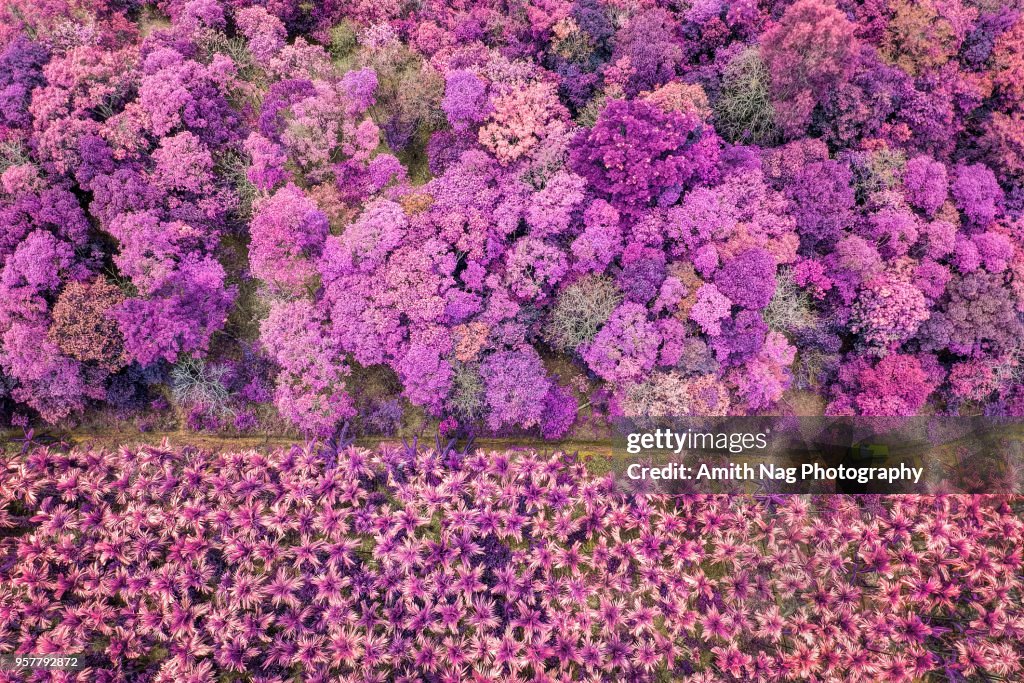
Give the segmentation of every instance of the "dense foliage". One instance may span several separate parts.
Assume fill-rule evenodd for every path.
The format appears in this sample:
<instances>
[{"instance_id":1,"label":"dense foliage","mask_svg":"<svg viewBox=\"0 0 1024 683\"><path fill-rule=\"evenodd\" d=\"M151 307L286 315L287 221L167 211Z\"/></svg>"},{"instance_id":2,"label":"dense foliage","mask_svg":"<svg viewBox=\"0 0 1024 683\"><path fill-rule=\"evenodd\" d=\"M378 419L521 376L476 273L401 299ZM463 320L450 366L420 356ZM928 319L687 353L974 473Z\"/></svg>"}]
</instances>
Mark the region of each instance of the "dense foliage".
<instances>
[{"instance_id":1,"label":"dense foliage","mask_svg":"<svg viewBox=\"0 0 1024 683\"><path fill-rule=\"evenodd\" d=\"M6 0L0 6L0 407L4 420L61 422L172 413L195 429L294 429L324 435L347 421L365 432L392 432L413 414L452 429L563 435L582 423L599 426L618 414L811 411L841 414L1024 413L1020 360L1024 295L1024 13L1016 2L803 0L672 3L610 0L499 2L286 2Z\"/></svg>"},{"instance_id":2,"label":"dense foliage","mask_svg":"<svg viewBox=\"0 0 1024 683\"><path fill-rule=\"evenodd\" d=\"M672 499L616 494L609 480L592 478L574 458L525 452L455 453L449 450L383 447L378 451L310 446L271 451L210 454L165 446L112 451L35 449L0 462L0 652L82 653L85 670L33 675L0 671L0 681L204 683L234 679L263 683L347 681L825 681L1020 680L1024 648L1024 524L1018 499L974 496L802 497L685 496Z\"/></svg>"}]
</instances>

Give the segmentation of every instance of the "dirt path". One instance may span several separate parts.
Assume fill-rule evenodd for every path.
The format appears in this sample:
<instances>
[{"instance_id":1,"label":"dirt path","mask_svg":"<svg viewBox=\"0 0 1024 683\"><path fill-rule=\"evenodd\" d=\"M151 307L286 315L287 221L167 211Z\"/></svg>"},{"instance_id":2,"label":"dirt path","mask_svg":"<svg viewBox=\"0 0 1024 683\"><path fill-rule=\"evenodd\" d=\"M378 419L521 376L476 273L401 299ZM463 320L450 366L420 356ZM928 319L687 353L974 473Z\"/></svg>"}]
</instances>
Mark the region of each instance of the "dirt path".
<instances>
[{"instance_id":1,"label":"dirt path","mask_svg":"<svg viewBox=\"0 0 1024 683\"><path fill-rule=\"evenodd\" d=\"M230 435L202 434L183 430L146 432L106 430L102 431L79 431L62 434L46 435L63 439L71 445L110 449L138 445L157 445L167 441L174 445L190 445L205 449L216 450L282 447L301 442L302 438L283 436L278 434ZM539 439L509 439L486 438L474 440L477 448L499 450L513 447L534 449L549 452L559 451L576 452L586 457L607 456L611 454L611 444L606 441L546 441ZM403 437L386 437L382 438L361 438L356 440L355 444L371 448L382 443L400 443ZM20 447L18 440L24 436L20 431L0 431L0 445ZM420 443L433 445L434 436L420 437Z\"/></svg>"}]
</instances>

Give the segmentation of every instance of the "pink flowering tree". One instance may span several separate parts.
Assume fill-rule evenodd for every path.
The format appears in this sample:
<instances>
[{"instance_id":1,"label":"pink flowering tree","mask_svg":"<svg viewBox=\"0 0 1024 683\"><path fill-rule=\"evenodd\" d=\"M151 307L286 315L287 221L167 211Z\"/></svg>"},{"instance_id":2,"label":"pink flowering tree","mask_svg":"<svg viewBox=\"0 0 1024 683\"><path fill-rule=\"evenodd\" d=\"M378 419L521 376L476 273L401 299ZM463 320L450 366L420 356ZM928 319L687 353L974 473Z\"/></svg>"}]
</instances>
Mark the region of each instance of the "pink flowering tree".
<instances>
[{"instance_id":1,"label":"pink flowering tree","mask_svg":"<svg viewBox=\"0 0 1024 683\"><path fill-rule=\"evenodd\" d=\"M533 3L514 12L489 0L449 3L225 3L220 0L172 0L141 12L102 1L43 3L9 0L0 11L0 339L2 419L66 421L90 411L150 410L141 424L153 424L180 379L199 367L223 378L226 411L215 421L282 427L268 404L278 379L286 421L316 433L334 419L377 425L379 414L425 416L462 435L477 430L567 435L576 399L594 428L638 396L664 395L664 387L708 386L704 410L768 412L835 400L834 388L854 397L862 369L898 355L926 364L938 384L915 409L953 413L978 400L985 412L1016 411L1019 317L1024 305L1020 257L1024 208L1022 21L1017 8L934 2L646 3L629 7L607 0ZM309 319L310 343L329 371L274 355L259 329L278 308ZM486 385L508 389L495 357L547 388L528 399L548 407L538 420L518 395L492 398ZM351 406L321 389L341 376L353 385ZM972 386L974 367L1003 368ZM175 420L193 410L175 402ZM862 410L853 398L841 410Z\"/></svg>"},{"instance_id":2,"label":"pink flowering tree","mask_svg":"<svg viewBox=\"0 0 1024 683\"><path fill-rule=\"evenodd\" d=\"M286 292L300 291L315 274L315 260L319 255L328 233L328 219L300 189L290 183L256 205L250 227L251 241L249 247L250 267L254 276Z\"/></svg>"},{"instance_id":3,"label":"pink flowering tree","mask_svg":"<svg viewBox=\"0 0 1024 683\"><path fill-rule=\"evenodd\" d=\"M305 432L314 435L329 436L345 419L354 415L352 402L345 390L345 379L349 372L343 352L334 344L317 310L306 300L276 303L261 328L261 339L269 355L280 367L274 401L281 414Z\"/></svg>"},{"instance_id":4,"label":"pink flowering tree","mask_svg":"<svg viewBox=\"0 0 1024 683\"><path fill-rule=\"evenodd\" d=\"M786 9L782 16L762 37L762 48L766 64L771 74L772 101L782 129L791 136L799 135L809 123L814 107L824 99L828 92L849 77L856 48L854 26L840 10L830 3L819 0L799 0Z\"/></svg>"}]
</instances>

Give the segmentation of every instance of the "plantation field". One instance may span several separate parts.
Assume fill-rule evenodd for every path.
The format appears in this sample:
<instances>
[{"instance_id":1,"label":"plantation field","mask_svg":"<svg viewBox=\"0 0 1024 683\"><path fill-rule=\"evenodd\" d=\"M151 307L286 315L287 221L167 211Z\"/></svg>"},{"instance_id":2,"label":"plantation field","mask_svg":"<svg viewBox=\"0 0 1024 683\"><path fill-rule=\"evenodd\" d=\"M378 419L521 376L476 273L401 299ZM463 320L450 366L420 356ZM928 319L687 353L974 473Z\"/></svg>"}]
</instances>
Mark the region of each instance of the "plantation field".
<instances>
[{"instance_id":1,"label":"plantation field","mask_svg":"<svg viewBox=\"0 0 1024 683\"><path fill-rule=\"evenodd\" d=\"M0 462L0 651L80 653L83 667L58 679L83 683L264 681L367 680L534 681L538 680L737 681L747 680L900 681L972 680L981 670L989 680L1017 680L1022 662L1024 503L1019 496L685 496L622 496L567 455L485 450L474 452L382 445L373 450L320 443L260 450L210 452L188 447L155 446L59 451L36 448ZM35 678L0 671L0 681L42 680Z\"/></svg>"}]
</instances>

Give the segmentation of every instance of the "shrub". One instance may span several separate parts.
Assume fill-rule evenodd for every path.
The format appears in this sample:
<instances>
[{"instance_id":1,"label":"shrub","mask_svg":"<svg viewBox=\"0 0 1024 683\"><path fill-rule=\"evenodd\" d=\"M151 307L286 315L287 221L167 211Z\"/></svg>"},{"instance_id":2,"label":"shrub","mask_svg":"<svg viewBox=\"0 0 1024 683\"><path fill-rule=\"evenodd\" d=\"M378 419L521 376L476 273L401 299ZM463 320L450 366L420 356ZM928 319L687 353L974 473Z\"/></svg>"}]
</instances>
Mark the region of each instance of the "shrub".
<instances>
[{"instance_id":1,"label":"shrub","mask_svg":"<svg viewBox=\"0 0 1024 683\"><path fill-rule=\"evenodd\" d=\"M769 145L779 140L779 132L775 119L775 113L770 94L770 74L757 48L748 48L734 57L725 68L720 91L714 101L715 128L728 142L764 145Z\"/></svg>"},{"instance_id":2,"label":"shrub","mask_svg":"<svg viewBox=\"0 0 1024 683\"><path fill-rule=\"evenodd\" d=\"M813 326L817 320L810 295L796 284L790 271L782 271L776 278L775 290L771 300L763 311L763 317L769 328L789 334Z\"/></svg>"},{"instance_id":3,"label":"shrub","mask_svg":"<svg viewBox=\"0 0 1024 683\"><path fill-rule=\"evenodd\" d=\"M94 363L110 372L116 372L127 364L124 342L112 313L122 304L125 298L119 288L105 279L101 278L90 284L74 282L68 284L61 293L53 307L53 320L50 326L48 336L66 355L79 361Z\"/></svg>"},{"instance_id":4,"label":"shrub","mask_svg":"<svg viewBox=\"0 0 1024 683\"><path fill-rule=\"evenodd\" d=\"M171 394L175 403L183 407L200 407L215 413L229 412L230 393L225 385L225 377L228 371L225 365L209 365L201 359L186 357L177 362L171 371Z\"/></svg>"},{"instance_id":5,"label":"shrub","mask_svg":"<svg viewBox=\"0 0 1024 683\"><path fill-rule=\"evenodd\" d=\"M586 276L580 280L565 287L559 293L546 328L545 336L551 344L560 350L573 351L593 340L600 329L623 299L622 293L609 278L600 276Z\"/></svg>"},{"instance_id":6,"label":"shrub","mask_svg":"<svg viewBox=\"0 0 1024 683\"><path fill-rule=\"evenodd\" d=\"M460 364L455 365L452 380L452 390L448 402L450 409L462 418L472 421L478 419L483 416L485 409L485 390L478 366L471 364Z\"/></svg>"}]
</instances>

